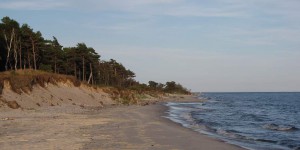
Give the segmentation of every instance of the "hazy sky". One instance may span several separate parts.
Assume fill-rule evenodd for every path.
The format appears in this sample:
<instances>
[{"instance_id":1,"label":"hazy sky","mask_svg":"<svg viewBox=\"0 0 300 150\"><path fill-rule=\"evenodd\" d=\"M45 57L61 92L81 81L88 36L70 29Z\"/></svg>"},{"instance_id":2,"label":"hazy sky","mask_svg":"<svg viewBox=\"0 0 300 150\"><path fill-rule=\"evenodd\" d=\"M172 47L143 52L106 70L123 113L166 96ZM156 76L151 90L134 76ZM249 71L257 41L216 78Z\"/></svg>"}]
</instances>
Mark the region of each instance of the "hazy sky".
<instances>
[{"instance_id":1,"label":"hazy sky","mask_svg":"<svg viewBox=\"0 0 300 150\"><path fill-rule=\"evenodd\" d=\"M136 73L138 81L145 82L152 80L163 82L172 80L177 81L193 91L300 91L300 0L294 0L22 0L0 0L0 11L1 17L8 16L22 23L28 23L33 29L41 31L46 39L50 39L55 35L64 47L74 46L79 42L84 42L89 46L95 48L100 55L102 59L114 58Z\"/></svg>"}]
</instances>

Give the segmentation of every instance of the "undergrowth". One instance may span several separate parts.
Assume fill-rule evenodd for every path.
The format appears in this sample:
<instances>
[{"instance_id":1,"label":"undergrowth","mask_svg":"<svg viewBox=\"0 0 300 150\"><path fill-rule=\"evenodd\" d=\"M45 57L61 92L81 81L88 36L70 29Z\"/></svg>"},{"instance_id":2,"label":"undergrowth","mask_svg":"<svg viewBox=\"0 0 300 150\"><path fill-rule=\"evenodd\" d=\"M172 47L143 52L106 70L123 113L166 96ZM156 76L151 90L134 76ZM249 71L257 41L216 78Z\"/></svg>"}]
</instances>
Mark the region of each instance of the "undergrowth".
<instances>
[{"instance_id":1,"label":"undergrowth","mask_svg":"<svg viewBox=\"0 0 300 150\"><path fill-rule=\"evenodd\" d=\"M103 88L103 91L106 93L110 94L110 97L114 100L121 104L127 105L134 104L139 104L141 101L142 100L146 99L149 96L156 98L159 98L160 96L164 96L165 94L161 92L151 91L143 91L143 92L136 90L127 89L123 88L107 87L108 88Z\"/></svg>"}]
</instances>

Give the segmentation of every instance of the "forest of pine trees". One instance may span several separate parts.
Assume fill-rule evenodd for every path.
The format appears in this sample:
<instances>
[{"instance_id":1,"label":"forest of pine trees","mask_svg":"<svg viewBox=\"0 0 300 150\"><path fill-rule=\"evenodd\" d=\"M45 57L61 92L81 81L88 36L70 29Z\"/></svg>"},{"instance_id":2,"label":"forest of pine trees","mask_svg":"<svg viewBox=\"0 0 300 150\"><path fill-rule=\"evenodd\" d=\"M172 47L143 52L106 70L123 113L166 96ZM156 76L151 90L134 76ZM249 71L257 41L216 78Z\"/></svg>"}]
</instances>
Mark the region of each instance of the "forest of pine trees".
<instances>
[{"instance_id":1,"label":"forest of pine trees","mask_svg":"<svg viewBox=\"0 0 300 150\"><path fill-rule=\"evenodd\" d=\"M100 55L92 48L83 43L79 43L74 47L63 47L55 36L52 40L44 39L40 31L36 31L26 24L21 25L16 21L8 17L3 17L0 23L0 72L12 70L26 69L41 70L58 74L62 74L75 76L79 80L94 85L110 86L135 89L138 88L148 90L156 90L168 92L190 93L178 83L177 85L174 81L165 83L166 85L152 81L149 81L149 85L141 84L134 79L136 73L126 68L120 63L113 59L106 61L100 59Z\"/></svg>"}]
</instances>

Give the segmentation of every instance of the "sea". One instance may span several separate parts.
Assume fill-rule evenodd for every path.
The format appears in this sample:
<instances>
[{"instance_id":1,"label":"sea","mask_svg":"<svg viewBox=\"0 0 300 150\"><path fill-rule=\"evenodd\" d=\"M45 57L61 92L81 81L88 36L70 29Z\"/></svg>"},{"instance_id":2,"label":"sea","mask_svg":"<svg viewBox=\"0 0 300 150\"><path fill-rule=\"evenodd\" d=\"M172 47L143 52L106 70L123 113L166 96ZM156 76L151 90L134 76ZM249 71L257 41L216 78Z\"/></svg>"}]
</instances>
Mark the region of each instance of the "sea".
<instances>
[{"instance_id":1,"label":"sea","mask_svg":"<svg viewBox=\"0 0 300 150\"><path fill-rule=\"evenodd\" d=\"M196 97L199 98L199 102L183 102L179 103L171 102L164 104L169 107L166 117L175 122L180 124L184 127L189 128L198 132L224 141L250 150L300 150L300 93L261 93L253 93L201 93ZM205 101L201 103L200 99Z\"/></svg>"}]
</instances>

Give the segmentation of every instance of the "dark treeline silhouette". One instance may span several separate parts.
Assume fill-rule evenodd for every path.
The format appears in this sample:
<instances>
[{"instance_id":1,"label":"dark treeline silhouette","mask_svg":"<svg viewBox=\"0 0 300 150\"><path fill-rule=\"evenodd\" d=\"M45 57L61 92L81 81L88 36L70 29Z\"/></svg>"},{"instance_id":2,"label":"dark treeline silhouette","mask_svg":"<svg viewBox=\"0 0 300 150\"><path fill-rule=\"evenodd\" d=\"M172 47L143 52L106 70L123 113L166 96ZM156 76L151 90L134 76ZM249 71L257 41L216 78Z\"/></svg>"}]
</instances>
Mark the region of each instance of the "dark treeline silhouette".
<instances>
[{"instance_id":1,"label":"dark treeline silhouette","mask_svg":"<svg viewBox=\"0 0 300 150\"><path fill-rule=\"evenodd\" d=\"M157 83L153 81L149 81L149 85L141 84L134 79L136 73L126 68L120 63L113 59L106 61L100 59L100 55L92 48L83 43L79 43L74 47L63 47L55 37L51 40L43 39L41 31L34 31L29 25L25 24L21 25L16 21L8 17L4 17L1 21L0 26L0 71L4 71L26 69L41 70L58 74L73 75L78 79L89 84L119 87L125 88L162 91L172 93L190 93L179 84L177 84L173 81L165 84Z\"/></svg>"}]
</instances>

